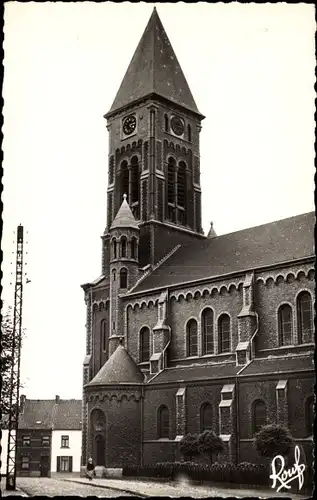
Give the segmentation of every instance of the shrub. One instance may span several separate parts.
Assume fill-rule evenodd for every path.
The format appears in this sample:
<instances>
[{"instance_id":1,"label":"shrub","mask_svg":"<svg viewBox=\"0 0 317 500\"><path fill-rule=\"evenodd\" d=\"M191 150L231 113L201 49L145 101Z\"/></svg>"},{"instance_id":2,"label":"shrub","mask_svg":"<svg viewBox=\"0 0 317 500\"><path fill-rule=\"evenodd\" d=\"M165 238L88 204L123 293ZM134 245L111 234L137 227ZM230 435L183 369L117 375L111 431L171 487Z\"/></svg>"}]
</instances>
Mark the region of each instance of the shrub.
<instances>
[{"instance_id":1,"label":"shrub","mask_svg":"<svg viewBox=\"0 0 317 500\"><path fill-rule=\"evenodd\" d=\"M222 452L224 448L224 444L221 438L216 435L214 431L208 430L200 434L198 438L198 449L200 453L205 453L209 458L212 465L212 458L214 454L217 454Z\"/></svg>"},{"instance_id":2,"label":"shrub","mask_svg":"<svg viewBox=\"0 0 317 500\"><path fill-rule=\"evenodd\" d=\"M288 456L294 447L294 442L292 437L287 429L280 425L275 424L271 424L264 427L256 434L254 442L256 449L261 456L266 458L273 459L277 455Z\"/></svg>"},{"instance_id":3,"label":"shrub","mask_svg":"<svg viewBox=\"0 0 317 500\"><path fill-rule=\"evenodd\" d=\"M245 462L238 465L229 462L223 463L216 462L212 466L190 462L165 462L156 464L149 466L127 466L123 467L123 476L138 477L149 477L156 478L175 479L181 475L185 475L189 480L232 483L250 485L268 485L269 478L269 474L266 467L262 465L257 465Z\"/></svg>"},{"instance_id":4,"label":"shrub","mask_svg":"<svg viewBox=\"0 0 317 500\"><path fill-rule=\"evenodd\" d=\"M185 460L188 459L191 461L193 457L199 455L198 442L198 435L196 434L187 434L181 439L180 444L180 451L183 456Z\"/></svg>"}]
</instances>

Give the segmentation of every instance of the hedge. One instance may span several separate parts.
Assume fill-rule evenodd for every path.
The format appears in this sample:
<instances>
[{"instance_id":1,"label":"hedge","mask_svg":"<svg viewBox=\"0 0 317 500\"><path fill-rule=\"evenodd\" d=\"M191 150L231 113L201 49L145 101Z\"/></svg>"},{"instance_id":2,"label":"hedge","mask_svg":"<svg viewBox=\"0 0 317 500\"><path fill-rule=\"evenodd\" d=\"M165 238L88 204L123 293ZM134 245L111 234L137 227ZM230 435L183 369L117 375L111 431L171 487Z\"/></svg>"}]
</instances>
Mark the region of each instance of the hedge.
<instances>
[{"instance_id":1,"label":"hedge","mask_svg":"<svg viewBox=\"0 0 317 500\"><path fill-rule=\"evenodd\" d=\"M183 475L192 480L230 483L268 486L269 482L269 472L266 466L262 465L257 465L245 462L236 465L230 462L222 463L215 463L211 466L189 462L165 462L147 466L123 466L123 475L133 477L146 477L170 479L176 479L178 476Z\"/></svg>"}]
</instances>

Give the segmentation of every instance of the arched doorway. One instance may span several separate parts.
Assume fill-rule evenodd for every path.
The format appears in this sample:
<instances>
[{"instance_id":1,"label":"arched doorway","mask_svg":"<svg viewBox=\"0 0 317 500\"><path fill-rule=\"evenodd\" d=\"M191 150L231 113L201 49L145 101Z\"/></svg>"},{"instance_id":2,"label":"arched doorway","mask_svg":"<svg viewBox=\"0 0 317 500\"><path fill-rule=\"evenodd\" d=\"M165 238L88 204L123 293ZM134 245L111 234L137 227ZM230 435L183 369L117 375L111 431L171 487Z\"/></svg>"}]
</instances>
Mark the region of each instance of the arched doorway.
<instances>
[{"instance_id":1,"label":"arched doorway","mask_svg":"<svg viewBox=\"0 0 317 500\"><path fill-rule=\"evenodd\" d=\"M95 437L95 456L96 458L95 463L96 465L105 466L105 451L106 453L105 444L105 439L103 435L98 433Z\"/></svg>"},{"instance_id":2,"label":"arched doorway","mask_svg":"<svg viewBox=\"0 0 317 500\"><path fill-rule=\"evenodd\" d=\"M95 465L100 466L106 466L106 417L103 411L99 409L94 409L91 414L91 425L92 447L92 457Z\"/></svg>"}]
</instances>

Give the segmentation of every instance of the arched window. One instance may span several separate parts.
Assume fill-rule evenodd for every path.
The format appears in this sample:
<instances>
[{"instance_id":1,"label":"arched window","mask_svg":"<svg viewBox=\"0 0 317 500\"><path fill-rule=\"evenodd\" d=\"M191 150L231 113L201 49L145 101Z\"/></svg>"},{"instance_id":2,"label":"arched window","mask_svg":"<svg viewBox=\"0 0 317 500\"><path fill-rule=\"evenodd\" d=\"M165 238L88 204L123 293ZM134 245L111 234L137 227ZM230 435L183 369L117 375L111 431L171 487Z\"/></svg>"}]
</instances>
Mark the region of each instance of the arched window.
<instances>
[{"instance_id":1,"label":"arched window","mask_svg":"<svg viewBox=\"0 0 317 500\"><path fill-rule=\"evenodd\" d=\"M101 340L102 350L105 351L107 350L107 346L108 330L107 320L105 319L104 318L101 322L100 326Z\"/></svg>"},{"instance_id":2,"label":"arched window","mask_svg":"<svg viewBox=\"0 0 317 500\"><path fill-rule=\"evenodd\" d=\"M187 129L188 135L188 140L190 143L192 139L191 136L191 127L188 123Z\"/></svg>"},{"instance_id":3,"label":"arched window","mask_svg":"<svg viewBox=\"0 0 317 500\"><path fill-rule=\"evenodd\" d=\"M278 323L279 345L282 346L292 345L293 330L292 307L287 304L283 304L278 311Z\"/></svg>"},{"instance_id":4,"label":"arched window","mask_svg":"<svg viewBox=\"0 0 317 500\"><path fill-rule=\"evenodd\" d=\"M137 220L139 219L139 210L140 188L140 171L138 157L134 155L131 159L131 196L129 197L131 206L132 213Z\"/></svg>"},{"instance_id":5,"label":"arched window","mask_svg":"<svg viewBox=\"0 0 317 500\"><path fill-rule=\"evenodd\" d=\"M206 430L212 430L213 424L213 409L211 404L210 403L206 403L201 406L200 415L200 431L201 433L205 431Z\"/></svg>"},{"instance_id":6,"label":"arched window","mask_svg":"<svg viewBox=\"0 0 317 500\"><path fill-rule=\"evenodd\" d=\"M129 191L129 174L128 165L126 161L121 162L120 176L121 182L120 181L121 187L121 195L120 200L124 199L122 198L125 193L127 196L127 201L129 198L128 199Z\"/></svg>"},{"instance_id":7,"label":"arched window","mask_svg":"<svg viewBox=\"0 0 317 500\"><path fill-rule=\"evenodd\" d=\"M126 268L122 268L120 271L120 288L127 288L127 270Z\"/></svg>"},{"instance_id":8,"label":"arched window","mask_svg":"<svg viewBox=\"0 0 317 500\"><path fill-rule=\"evenodd\" d=\"M165 438L169 439L169 412L167 407L165 406L161 406L158 411L158 439Z\"/></svg>"},{"instance_id":9,"label":"arched window","mask_svg":"<svg viewBox=\"0 0 317 500\"><path fill-rule=\"evenodd\" d=\"M127 256L127 239L126 237L122 237L121 240L121 256L122 258L126 258Z\"/></svg>"},{"instance_id":10,"label":"arched window","mask_svg":"<svg viewBox=\"0 0 317 500\"><path fill-rule=\"evenodd\" d=\"M169 126L168 120L168 116L166 113L164 116L164 126L165 132L168 132L168 124Z\"/></svg>"},{"instance_id":11,"label":"arched window","mask_svg":"<svg viewBox=\"0 0 317 500\"><path fill-rule=\"evenodd\" d=\"M113 258L116 259L117 257L117 244L116 239L113 239L112 242L113 254Z\"/></svg>"},{"instance_id":12,"label":"arched window","mask_svg":"<svg viewBox=\"0 0 317 500\"><path fill-rule=\"evenodd\" d=\"M167 166L168 173L167 177L168 177L167 197L168 205L168 219L174 222L175 220L175 205L176 199L175 201L176 193L176 162L174 158L169 156L168 161L168 168Z\"/></svg>"},{"instance_id":13,"label":"arched window","mask_svg":"<svg viewBox=\"0 0 317 500\"><path fill-rule=\"evenodd\" d=\"M149 328L145 327L143 327L140 332L140 362L144 362L149 361L150 357L150 332Z\"/></svg>"},{"instance_id":14,"label":"arched window","mask_svg":"<svg viewBox=\"0 0 317 500\"><path fill-rule=\"evenodd\" d=\"M179 164L177 174L177 202L178 222L183 225L186 225L186 193L187 195L186 188L186 165L182 160Z\"/></svg>"},{"instance_id":15,"label":"arched window","mask_svg":"<svg viewBox=\"0 0 317 500\"><path fill-rule=\"evenodd\" d=\"M116 270L114 270L112 271L113 281L116 281Z\"/></svg>"},{"instance_id":16,"label":"arched window","mask_svg":"<svg viewBox=\"0 0 317 500\"><path fill-rule=\"evenodd\" d=\"M203 355L208 354L213 354L214 350L213 341L213 311L209 308L208 308L203 311L202 316L202 353Z\"/></svg>"},{"instance_id":17,"label":"arched window","mask_svg":"<svg viewBox=\"0 0 317 500\"><path fill-rule=\"evenodd\" d=\"M314 414L314 396L311 396L307 398L305 406L305 415L306 433L307 437L311 436L313 434Z\"/></svg>"},{"instance_id":18,"label":"arched window","mask_svg":"<svg viewBox=\"0 0 317 500\"><path fill-rule=\"evenodd\" d=\"M218 343L219 349L219 353L227 353L231 351L230 340L230 319L228 315L227 314L223 314L219 319L218 324L218 329L219 339Z\"/></svg>"},{"instance_id":19,"label":"arched window","mask_svg":"<svg viewBox=\"0 0 317 500\"><path fill-rule=\"evenodd\" d=\"M136 238L133 237L131 241L131 258L137 260L137 242Z\"/></svg>"},{"instance_id":20,"label":"arched window","mask_svg":"<svg viewBox=\"0 0 317 500\"><path fill-rule=\"evenodd\" d=\"M309 292L303 291L298 295L297 302L298 339L298 343L302 344L309 343L313 342L313 324L312 301L311 296Z\"/></svg>"},{"instance_id":21,"label":"arched window","mask_svg":"<svg viewBox=\"0 0 317 500\"><path fill-rule=\"evenodd\" d=\"M261 400L257 400L253 403L252 412L252 425L253 433L255 434L260 431L261 428L266 425L267 421L266 411L266 407L265 403Z\"/></svg>"},{"instance_id":22,"label":"arched window","mask_svg":"<svg viewBox=\"0 0 317 500\"><path fill-rule=\"evenodd\" d=\"M194 319L192 319L188 321L186 329L187 345L187 355L188 357L193 356L197 356L198 354L197 329L197 321Z\"/></svg>"}]
</instances>

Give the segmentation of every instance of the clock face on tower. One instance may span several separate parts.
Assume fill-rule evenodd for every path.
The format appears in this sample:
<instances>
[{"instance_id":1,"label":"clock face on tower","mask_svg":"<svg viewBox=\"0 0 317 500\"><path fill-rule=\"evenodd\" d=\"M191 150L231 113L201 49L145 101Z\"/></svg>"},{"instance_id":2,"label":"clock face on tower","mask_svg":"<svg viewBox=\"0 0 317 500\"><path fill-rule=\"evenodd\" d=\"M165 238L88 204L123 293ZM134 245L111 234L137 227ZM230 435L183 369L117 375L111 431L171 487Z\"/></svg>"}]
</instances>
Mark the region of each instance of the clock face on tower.
<instances>
[{"instance_id":1,"label":"clock face on tower","mask_svg":"<svg viewBox=\"0 0 317 500\"><path fill-rule=\"evenodd\" d=\"M171 128L175 135L180 136L184 133L184 124L180 117L174 116L173 116L171 120Z\"/></svg>"},{"instance_id":2,"label":"clock face on tower","mask_svg":"<svg viewBox=\"0 0 317 500\"><path fill-rule=\"evenodd\" d=\"M136 119L135 115L131 115L127 117L126 117L123 122L123 131L125 135L130 135L135 131L136 125Z\"/></svg>"}]
</instances>

